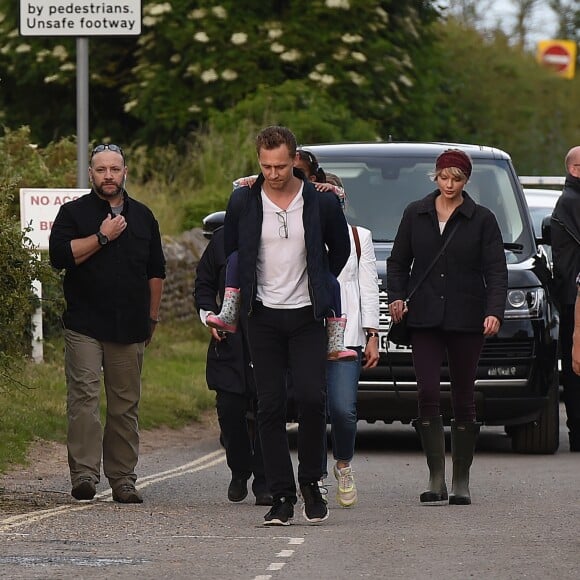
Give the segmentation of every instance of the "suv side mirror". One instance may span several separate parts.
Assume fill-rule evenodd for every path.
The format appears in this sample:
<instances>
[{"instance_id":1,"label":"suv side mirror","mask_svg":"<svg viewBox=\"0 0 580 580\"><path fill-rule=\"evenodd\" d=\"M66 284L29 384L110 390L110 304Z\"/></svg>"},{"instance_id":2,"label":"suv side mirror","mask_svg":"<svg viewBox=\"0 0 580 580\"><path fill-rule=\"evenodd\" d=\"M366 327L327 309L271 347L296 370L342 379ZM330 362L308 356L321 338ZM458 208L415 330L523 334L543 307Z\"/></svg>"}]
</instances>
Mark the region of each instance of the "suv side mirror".
<instances>
[{"instance_id":1,"label":"suv side mirror","mask_svg":"<svg viewBox=\"0 0 580 580\"><path fill-rule=\"evenodd\" d=\"M544 244L551 245L551 215L549 215L544 217L542 221L541 228L542 241Z\"/></svg>"}]
</instances>

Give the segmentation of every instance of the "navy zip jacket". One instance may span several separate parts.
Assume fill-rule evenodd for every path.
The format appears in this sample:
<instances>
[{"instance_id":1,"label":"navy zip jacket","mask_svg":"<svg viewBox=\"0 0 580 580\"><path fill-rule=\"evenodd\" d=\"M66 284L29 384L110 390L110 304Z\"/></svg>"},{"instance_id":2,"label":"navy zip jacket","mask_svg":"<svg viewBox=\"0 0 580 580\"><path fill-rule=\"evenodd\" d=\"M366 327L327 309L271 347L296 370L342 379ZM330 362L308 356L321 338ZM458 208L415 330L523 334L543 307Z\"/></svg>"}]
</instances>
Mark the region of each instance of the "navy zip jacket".
<instances>
[{"instance_id":1,"label":"navy zip jacket","mask_svg":"<svg viewBox=\"0 0 580 580\"><path fill-rule=\"evenodd\" d=\"M408 326L419 328L441 328L449 331L472 332L482 333L484 317L492 315L503 321L508 282L507 267L501 234L495 215L486 207L476 204L467 193L463 192L464 202L453 212L441 236L435 206L435 199L440 193L436 190L424 198L408 205L404 212L390 256L387 261L387 290L389 303L399 299L404 300L431 263L458 221L459 225L447 247L426 278L409 301Z\"/></svg>"},{"instance_id":2,"label":"navy zip jacket","mask_svg":"<svg viewBox=\"0 0 580 580\"><path fill-rule=\"evenodd\" d=\"M124 191L124 205L122 213L127 222L127 228L118 238L108 243L82 264L75 265L70 241L96 234L106 216L111 213L110 204L92 192L61 206L51 230L49 245L50 260L54 268L66 270L63 284L66 307L63 317L64 327L98 340L126 344L144 342L150 335L150 299L149 278L165 278L165 262L158 224L152 212L143 204L130 197Z\"/></svg>"},{"instance_id":3,"label":"navy zip jacket","mask_svg":"<svg viewBox=\"0 0 580 580\"><path fill-rule=\"evenodd\" d=\"M304 180L303 195L304 200L303 217L309 291L316 319L322 319L330 314L332 304L329 273L337 277L346 263L350 254L350 243L347 223L338 199L334 193L317 191L311 182ZM239 255L240 284L243 314L250 314L256 294L256 268L261 236L263 213L261 198L261 190L264 178L261 173L253 186L237 188L231 195L226 212L224 228L226 256L237 250ZM302 173L294 169L294 175L302 179Z\"/></svg>"}]
</instances>

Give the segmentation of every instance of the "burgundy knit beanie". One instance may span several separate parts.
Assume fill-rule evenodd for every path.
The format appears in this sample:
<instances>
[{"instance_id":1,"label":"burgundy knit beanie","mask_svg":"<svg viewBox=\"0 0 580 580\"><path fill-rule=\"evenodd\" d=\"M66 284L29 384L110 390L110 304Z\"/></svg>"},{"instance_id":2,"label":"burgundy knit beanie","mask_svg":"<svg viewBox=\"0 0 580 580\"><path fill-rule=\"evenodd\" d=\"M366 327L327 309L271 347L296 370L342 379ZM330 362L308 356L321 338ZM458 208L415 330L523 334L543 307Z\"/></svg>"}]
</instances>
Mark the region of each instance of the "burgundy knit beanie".
<instances>
[{"instance_id":1,"label":"burgundy knit beanie","mask_svg":"<svg viewBox=\"0 0 580 580\"><path fill-rule=\"evenodd\" d=\"M472 170L472 165L471 160L467 154L458 149L448 149L439 155L436 161L436 169L437 171L448 168L454 167L460 169L469 180Z\"/></svg>"}]
</instances>

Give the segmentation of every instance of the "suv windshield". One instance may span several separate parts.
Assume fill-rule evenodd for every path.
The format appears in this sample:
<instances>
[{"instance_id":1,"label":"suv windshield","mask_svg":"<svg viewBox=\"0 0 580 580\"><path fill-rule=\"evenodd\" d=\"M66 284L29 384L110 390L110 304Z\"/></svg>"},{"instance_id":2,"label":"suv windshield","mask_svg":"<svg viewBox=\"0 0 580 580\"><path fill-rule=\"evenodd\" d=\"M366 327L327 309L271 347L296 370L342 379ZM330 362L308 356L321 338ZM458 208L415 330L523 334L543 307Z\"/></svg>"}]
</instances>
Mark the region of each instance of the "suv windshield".
<instances>
[{"instance_id":1,"label":"suv windshield","mask_svg":"<svg viewBox=\"0 0 580 580\"><path fill-rule=\"evenodd\" d=\"M437 188L428 174L433 171L433 160L424 158L394 157L370 158L334 158L321 155L321 164L325 171L337 174L342 178L347 195L346 216L349 223L367 227L372 231L374 240L388 242L394 240L404 208L412 201L423 197ZM476 202L489 208L496 216L502 233L508 263L519 263L535 252L534 242L524 224L523 212L510 177L507 160L475 159L472 175L465 189Z\"/></svg>"}]
</instances>

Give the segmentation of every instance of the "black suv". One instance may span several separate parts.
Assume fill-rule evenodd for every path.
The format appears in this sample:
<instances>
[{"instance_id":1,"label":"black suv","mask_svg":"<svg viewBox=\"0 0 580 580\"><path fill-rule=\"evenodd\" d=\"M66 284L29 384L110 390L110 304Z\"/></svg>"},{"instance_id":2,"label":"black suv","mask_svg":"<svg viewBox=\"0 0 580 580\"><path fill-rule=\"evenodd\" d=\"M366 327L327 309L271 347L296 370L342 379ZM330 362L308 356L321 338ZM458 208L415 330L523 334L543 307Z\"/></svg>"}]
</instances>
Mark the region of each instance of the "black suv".
<instances>
[{"instance_id":1,"label":"black suv","mask_svg":"<svg viewBox=\"0 0 580 580\"><path fill-rule=\"evenodd\" d=\"M346 215L349 223L368 227L373 233L380 282L380 362L376 368L361 372L358 394L358 415L361 420L409 423L417 414L417 387L410 349L389 344L387 334L390 323L386 290L386 263L404 208L412 201L420 198L437 188L429 176L438 155L447 148L457 147L468 153L473 161L473 173L465 188L475 201L493 210L501 228L509 274L509 285L503 326L496 337L486 339L478 368L476 384L476 407L478 420L488 425L503 425L511 438L514 451L526 453L553 453L558 449L559 431L557 345L559 318L549 292L551 273L544 252L538 250L530 215L521 186L508 154L495 148L461 144L437 143L346 143L304 146L315 154L324 169L342 177L347 195ZM447 422L451 417L449 370L444 366L442 373L442 412Z\"/></svg>"}]
</instances>

